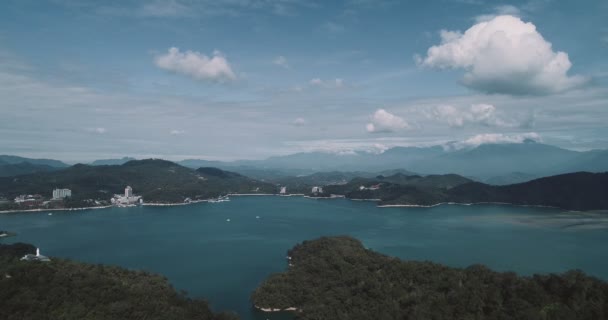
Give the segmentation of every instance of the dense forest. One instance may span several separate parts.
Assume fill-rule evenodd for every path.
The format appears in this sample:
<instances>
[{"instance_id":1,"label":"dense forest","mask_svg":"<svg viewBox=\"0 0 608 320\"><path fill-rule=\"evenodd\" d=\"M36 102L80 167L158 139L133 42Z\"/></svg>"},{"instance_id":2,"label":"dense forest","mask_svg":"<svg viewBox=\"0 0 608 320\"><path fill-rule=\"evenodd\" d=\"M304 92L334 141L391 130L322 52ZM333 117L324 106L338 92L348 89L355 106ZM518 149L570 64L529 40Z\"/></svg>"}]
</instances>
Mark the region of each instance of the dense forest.
<instances>
[{"instance_id":1,"label":"dense forest","mask_svg":"<svg viewBox=\"0 0 608 320\"><path fill-rule=\"evenodd\" d=\"M331 185L324 188L326 193L342 194L351 199L379 199L379 205L431 205L448 202L459 203L478 203L489 202L525 205L551 206L571 210L599 210L608 209L608 173L595 173L579 172L542 178L522 183L503 186L494 186L472 181L457 175L446 175L412 176L396 175L388 177L379 176L374 179L357 178L344 185ZM376 184L377 189L369 189ZM360 190L361 185L366 188Z\"/></svg>"},{"instance_id":2,"label":"dense forest","mask_svg":"<svg viewBox=\"0 0 608 320\"><path fill-rule=\"evenodd\" d=\"M153 159L130 161L122 165L111 165L93 166L80 164L61 170L50 172L41 172L13 177L0 178L0 195L9 199L21 194L39 194L50 199L53 188L68 188L72 190L72 199L65 205L70 206L86 206L85 199L104 200L109 200L113 194L122 194L127 185L131 186L135 194L143 196L145 202L182 202L185 198L198 199L206 199L229 193L273 193L277 191L275 185L259 181L234 173L228 172L213 168L202 168L195 170L181 166L169 161Z\"/></svg>"},{"instance_id":3,"label":"dense forest","mask_svg":"<svg viewBox=\"0 0 608 320\"><path fill-rule=\"evenodd\" d=\"M205 301L191 299L176 291L164 277L141 271L133 271L111 266L89 264L54 258L50 262L20 261L19 258L28 253L35 253L35 246L18 243L11 245L0 244L0 319L12 320L35 319L39 320L52 319L77 319L82 320L105 319L212 320L233 320L238 318L234 315L229 313L214 314Z\"/></svg>"},{"instance_id":4,"label":"dense forest","mask_svg":"<svg viewBox=\"0 0 608 320\"><path fill-rule=\"evenodd\" d=\"M504 273L495 272L481 265L474 265L467 268L453 268L429 262L404 261L365 249L358 240L348 237L325 237L297 245L288 252L290 266L285 272L272 275L256 289L251 298L254 305L260 308L286 309L291 307L300 310L295 312L297 319L333 320L384 319L477 319L481 320L504 319L550 320L608 319L608 284L578 271L570 271L560 275L552 274L523 277L510 272Z\"/></svg>"}]
</instances>

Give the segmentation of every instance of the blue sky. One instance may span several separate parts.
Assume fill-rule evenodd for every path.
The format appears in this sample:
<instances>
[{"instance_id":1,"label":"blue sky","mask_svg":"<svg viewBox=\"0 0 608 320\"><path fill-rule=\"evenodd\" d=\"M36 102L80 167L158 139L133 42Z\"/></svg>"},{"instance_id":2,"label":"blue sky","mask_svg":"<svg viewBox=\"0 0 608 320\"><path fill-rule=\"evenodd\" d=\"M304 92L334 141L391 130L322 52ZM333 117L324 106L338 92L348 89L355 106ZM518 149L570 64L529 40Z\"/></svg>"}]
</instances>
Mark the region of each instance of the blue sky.
<instances>
[{"instance_id":1,"label":"blue sky","mask_svg":"<svg viewBox=\"0 0 608 320\"><path fill-rule=\"evenodd\" d=\"M221 159L252 159L303 151L349 152L356 149L378 152L397 145L435 145L457 140L462 147L491 142L516 142L530 138L572 149L608 148L608 4L604 1L561 1L539 0L506 2L473 0L449 1L302 1L298 0L136 1L6 0L0 7L0 153L78 161L122 156Z\"/></svg>"}]
</instances>

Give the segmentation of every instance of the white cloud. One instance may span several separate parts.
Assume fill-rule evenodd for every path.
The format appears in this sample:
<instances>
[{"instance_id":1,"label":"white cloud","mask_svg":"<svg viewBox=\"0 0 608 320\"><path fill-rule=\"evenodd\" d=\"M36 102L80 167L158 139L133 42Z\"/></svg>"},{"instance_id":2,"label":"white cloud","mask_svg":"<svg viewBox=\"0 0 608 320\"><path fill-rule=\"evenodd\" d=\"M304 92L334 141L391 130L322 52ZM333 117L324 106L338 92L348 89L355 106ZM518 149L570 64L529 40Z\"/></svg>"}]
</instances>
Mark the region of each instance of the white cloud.
<instances>
[{"instance_id":1,"label":"white cloud","mask_svg":"<svg viewBox=\"0 0 608 320\"><path fill-rule=\"evenodd\" d=\"M456 31L442 31L440 35L442 39L441 43L428 49L426 57L417 59L419 63L424 66L445 69L462 69L466 71L461 83L472 89L488 93L500 93L518 95L534 94L538 95L556 93L566 91L583 85L587 79L581 76L568 76L567 73L572 65L566 52L554 52L551 43L547 42L537 30L534 24L524 22L519 18L509 15L500 15L488 21L477 23L462 34Z\"/></svg>"},{"instance_id":2,"label":"white cloud","mask_svg":"<svg viewBox=\"0 0 608 320\"><path fill-rule=\"evenodd\" d=\"M290 68L290 66L287 60L284 56L278 56L273 60L273 64L274 64L281 67L288 69Z\"/></svg>"},{"instance_id":3,"label":"white cloud","mask_svg":"<svg viewBox=\"0 0 608 320\"><path fill-rule=\"evenodd\" d=\"M541 137L538 133L532 132L527 133L511 134L494 133L488 134L479 134L462 141L449 143L444 146L448 149L459 149L476 147L485 144L494 144L517 143L522 143L526 141L526 140L530 140L538 142L542 141Z\"/></svg>"},{"instance_id":4,"label":"white cloud","mask_svg":"<svg viewBox=\"0 0 608 320\"><path fill-rule=\"evenodd\" d=\"M307 122L304 118L298 117L300 118L296 118L292 123L293 125L298 126L304 126Z\"/></svg>"},{"instance_id":5,"label":"white cloud","mask_svg":"<svg viewBox=\"0 0 608 320\"><path fill-rule=\"evenodd\" d=\"M399 131L410 128L410 125L402 118L394 115L390 113L383 109L378 109L371 117L371 122L366 125L367 132L371 133L390 132L394 132Z\"/></svg>"},{"instance_id":6,"label":"white cloud","mask_svg":"<svg viewBox=\"0 0 608 320\"><path fill-rule=\"evenodd\" d=\"M171 130L170 133L170 135L181 135L185 133L185 131L183 130Z\"/></svg>"},{"instance_id":7,"label":"white cloud","mask_svg":"<svg viewBox=\"0 0 608 320\"><path fill-rule=\"evenodd\" d=\"M445 122L452 127L463 127L467 124L474 124L492 127L506 127L510 128L517 127L529 127L530 125L532 115L528 114L524 119L508 118L498 112L494 105L482 103L473 104L468 108L458 108L451 105L441 105L433 108L430 113L427 113L427 117Z\"/></svg>"},{"instance_id":8,"label":"white cloud","mask_svg":"<svg viewBox=\"0 0 608 320\"><path fill-rule=\"evenodd\" d=\"M521 17L521 12L517 7L510 5L501 5L494 8L495 9L494 13L490 14L486 14L480 15L475 17L475 21L479 23L480 22L484 22L489 21L500 15L509 15L517 17Z\"/></svg>"},{"instance_id":9,"label":"white cloud","mask_svg":"<svg viewBox=\"0 0 608 320\"><path fill-rule=\"evenodd\" d=\"M158 67L162 69L189 76L195 79L222 82L236 80L237 76L233 71L231 66L224 56L218 50L214 51L212 57L207 56L198 52L188 50L182 53L177 47L170 47L167 54L157 56L154 61Z\"/></svg>"},{"instance_id":10,"label":"white cloud","mask_svg":"<svg viewBox=\"0 0 608 320\"><path fill-rule=\"evenodd\" d=\"M345 87L344 80L340 78L337 78L333 80L323 80L319 78L315 78L308 81L311 86L324 88L329 89L337 89Z\"/></svg>"}]
</instances>

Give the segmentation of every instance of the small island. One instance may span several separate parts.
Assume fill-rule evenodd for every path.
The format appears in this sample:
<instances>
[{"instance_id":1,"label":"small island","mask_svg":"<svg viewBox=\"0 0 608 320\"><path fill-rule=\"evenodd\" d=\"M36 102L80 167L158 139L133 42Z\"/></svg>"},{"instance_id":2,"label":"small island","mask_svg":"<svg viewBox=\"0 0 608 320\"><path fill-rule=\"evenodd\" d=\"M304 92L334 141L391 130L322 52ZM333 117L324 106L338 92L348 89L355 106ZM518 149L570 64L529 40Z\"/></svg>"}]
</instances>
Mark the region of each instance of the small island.
<instances>
[{"instance_id":1,"label":"small island","mask_svg":"<svg viewBox=\"0 0 608 320\"><path fill-rule=\"evenodd\" d=\"M482 265L475 265L465 268L454 268L430 262L405 261L368 250L357 240L350 237L325 237L311 241L305 241L287 252L288 267L285 272L272 275L256 289L251 298L254 307L261 311L292 311L297 319L354 319L539 319L575 320L580 319L608 319L608 283L586 275L580 271L569 271L563 274L534 275L530 277L519 276L511 272L502 273L493 271Z\"/></svg>"}]
</instances>

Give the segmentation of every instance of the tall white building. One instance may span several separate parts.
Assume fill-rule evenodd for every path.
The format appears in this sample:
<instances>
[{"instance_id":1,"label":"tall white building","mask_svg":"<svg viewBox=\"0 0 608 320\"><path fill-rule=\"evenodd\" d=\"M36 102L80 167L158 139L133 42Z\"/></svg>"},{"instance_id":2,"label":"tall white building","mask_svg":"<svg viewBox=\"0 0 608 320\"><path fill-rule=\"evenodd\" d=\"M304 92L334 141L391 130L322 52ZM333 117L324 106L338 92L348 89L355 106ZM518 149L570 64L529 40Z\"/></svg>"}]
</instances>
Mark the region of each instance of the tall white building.
<instances>
[{"instance_id":1,"label":"tall white building","mask_svg":"<svg viewBox=\"0 0 608 320\"><path fill-rule=\"evenodd\" d=\"M124 195L116 194L111 199L111 203L118 206L130 206L140 204L144 203L143 202L143 198L140 196L134 195L131 187L127 186L124 191Z\"/></svg>"},{"instance_id":2,"label":"tall white building","mask_svg":"<svg viewBox=\"0 0 608 320\"><path fill-rule=\"evenodd\" d=\"M125 189L125 197L132 197L133 195L132 188L129 186L128 185Z\"/></svg>"},{"instance_id":3,"label":"tall white building","mask_svg":"<svg viewBox=\"0 0 608 320\"><path fill-rule=\"evenodd\" d=\"M69 189L54 189L53 192L53 199L63 199L67 197L71 197L71 190Z\"/></svg>"}]
</instances>

